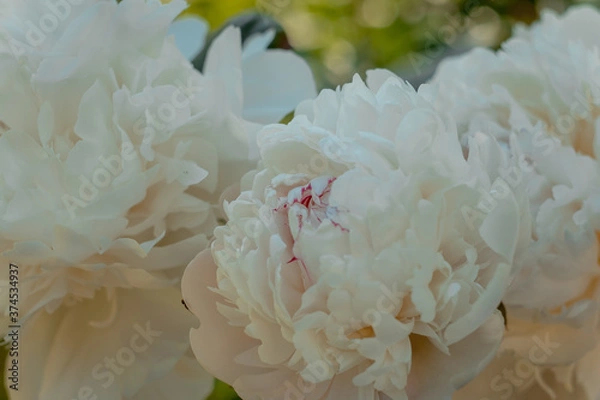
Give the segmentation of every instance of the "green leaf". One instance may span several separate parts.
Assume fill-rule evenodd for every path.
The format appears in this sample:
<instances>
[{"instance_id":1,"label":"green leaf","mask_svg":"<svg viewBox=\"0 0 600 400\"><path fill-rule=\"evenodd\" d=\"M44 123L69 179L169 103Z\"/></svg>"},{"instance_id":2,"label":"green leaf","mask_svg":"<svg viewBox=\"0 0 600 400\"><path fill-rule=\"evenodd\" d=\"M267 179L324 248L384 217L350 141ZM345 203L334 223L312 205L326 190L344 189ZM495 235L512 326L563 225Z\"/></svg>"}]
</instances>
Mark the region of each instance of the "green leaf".
<instances>
[{"instance_id":1,"label":"green leaf","mask_svg":"<svg viewBox=\"0 0 600 400\"><path fill-rule=\"evenodd\" d=\"M211 395L206 400L241 400L230 386L218 380L215 380L215 386L214 390Z\"/></svg>"}]
</instances>

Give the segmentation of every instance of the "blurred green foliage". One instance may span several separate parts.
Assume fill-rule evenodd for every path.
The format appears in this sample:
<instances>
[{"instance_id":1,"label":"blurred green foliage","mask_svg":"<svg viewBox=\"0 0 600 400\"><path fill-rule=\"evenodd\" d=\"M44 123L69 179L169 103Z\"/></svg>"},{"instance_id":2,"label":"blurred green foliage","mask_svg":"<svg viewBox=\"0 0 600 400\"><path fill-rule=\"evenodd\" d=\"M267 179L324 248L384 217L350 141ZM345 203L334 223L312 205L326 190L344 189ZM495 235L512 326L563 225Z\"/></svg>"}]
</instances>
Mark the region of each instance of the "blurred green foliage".
<instances>
[{"instance_id":1,"label":"blurred green foliage","mask_svg":"<svg viewBox=\"0 0 600 400\"><path fill-rule=\"evenodd\" d=\"M599 3L599 1L546 0L304 0L188 0L192 7L186 12L204 16L214 30L232 16L242 11L257 10L271 15L283 26L293 47L310 62L320 88L333 87L350 80L354 73L377 67L388 68L417 84L426 79L433 71L439 60L446 56L459 53L475 45L496 47L509 36L513 25L517 22L529 23L537 18L541 9L548 8L561 11L574 3Z\"/></svg>"},{"instance_id":2,"label":"blurred green foliage","mask_svg":"<svg viewBox=\"0 0 600 400\"><path fill-rule=\"evenodd\" d=\"M350 80L353 73L377 67L388 68L417 84L427 78L439 60L445 56L458 53L476 45L496 47L509 36L513 25L518 22L529 23L537 18L541 9L548 8L561 11L573 3L590 3L600 6L599 0L591 1L556 0L416 0L188 0L192 6L185 13L200 15L210 23L212 30L216 30L232 16L248 11L261 11L273 17L283 26L294 49L309 61L314 72L319 87L333 87ZM233 400L238 398L230 387L218 381L214 392L207 400ZM0 363L4 364L6 352L0 349ZM7 400L7 395L0 390L0 400ZM4 375L3 367L0 378Z\"/></svg>"}]
</instances>

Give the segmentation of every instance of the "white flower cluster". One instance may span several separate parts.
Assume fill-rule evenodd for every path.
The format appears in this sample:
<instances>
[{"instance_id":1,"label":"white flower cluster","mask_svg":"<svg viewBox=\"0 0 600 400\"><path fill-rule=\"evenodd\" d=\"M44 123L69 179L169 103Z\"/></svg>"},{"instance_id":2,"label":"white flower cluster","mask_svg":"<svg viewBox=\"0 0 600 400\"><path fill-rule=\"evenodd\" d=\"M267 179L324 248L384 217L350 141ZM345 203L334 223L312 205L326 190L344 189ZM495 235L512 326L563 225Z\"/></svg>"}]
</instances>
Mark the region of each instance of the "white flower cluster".
<instances>
[{"instance_id":1,"label":"white flower cluster","mask_svg":"<svg viewBox=\"0 0 600 400\"><path fill-rule=\"evenodd\" d=\"M416 89L388 70L372 70L341 87L316 94L309 66L291 51L267 49L274 32L259 33L242 42L240 28L226 27L207 50L202 73L187 61L201 50L208 27L198 19L173 21L186 7L185 0L0 0L0 263L1 333L19 353L7 359L6 385L21 383L10 399L161 400L204 399L213 389L213 376L231 385L244 400L600 400L600 73L600 12L588 6L576 6L563 15L547 12L531 27L520 26L499 51L477 49L442 63L431 82ZM295 116L286 124L278 123L292 110ZM180 36L196 29L197 40Z\"/></svg>"},{"instance_id":2,"label":"white flower cluster","mask_svg":"<svg viewBox=\"0 0 600 400\"><path fill-rule=\"evenodd\" d=\"M323 91L316 100L299 105L292 123L267 127L259 134L260 168L243 179L243 193L225 207L229 223L217 229L211 253L204 251L187 268L183 283L184 297L201 322L191 335L193 352L209 372L232 385L244 398L255 399L461 399L599 400L600 276L598 233L600 226L600 135L600 45L596 31L600 13L591 7L575 7L562 16L547 12L532 28L520 27L499 52L477 49L442 64L433 80L416 93L389 72L371 71L366 88L359 79L337 91ZM499 303L506 318L503 325L497 321Z\"/></svg>"},{"instance_id":3,"label":"white flower cluster","mask_svg":"<svg viewBox=\"0 0 600 400\"><path fill-rule=\"evenodd\" d=\"M508 328L498 359L474 382L456 395L455 399L571 399L600 400L600 290L599 240L600 222L600 42L596 29L600 21L600 13L591 6L572 7L563 17L550 12L543 13L541 21L530 28L518 27L514 35L497 53L481 49L442 63L432 83L438 108L454 114L465 148L470 137L484 133L497 138L520 167L510 174L515 186L526 187L532 218L530 242L515 258L515 267L520 271L503 299L508 315Z\"/></svg>"}]
</instances>

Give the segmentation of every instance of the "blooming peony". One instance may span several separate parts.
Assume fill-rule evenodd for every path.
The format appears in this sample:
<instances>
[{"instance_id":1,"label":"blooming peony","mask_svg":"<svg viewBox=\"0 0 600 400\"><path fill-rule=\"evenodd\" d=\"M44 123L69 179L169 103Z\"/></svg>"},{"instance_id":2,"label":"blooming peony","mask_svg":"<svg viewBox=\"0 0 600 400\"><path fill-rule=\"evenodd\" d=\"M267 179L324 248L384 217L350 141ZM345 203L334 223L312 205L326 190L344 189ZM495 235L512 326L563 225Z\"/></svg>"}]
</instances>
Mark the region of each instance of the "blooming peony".
<instances>
[{"instance_id":1,"label":"blooming peony","mask_svg":"<svg viewBox=\"0 0 600 400\"><path fill-rule=\"evenodd\" d=\"M577 392L582 400L599 400L600 396L598 353L600 349L600 275L598 234L600 226L600 42L595 28L600 22L600 12L588 6L573 7L563 17L547 11L541 21L530 28L519 27L498 53L480 49L443 63L433 80L430 95L437 92L436 106L455 115L463 144L483 131L496 137L519 166L502 174L514 186L524 186L528 192L532 218L530 244L516 254L516 267L520 271L503 300L508 312L508 330L497 361L473 384L457 395L456 399L490 398L495 399L516 398L517 391L528 399L572 399ZM512 381L503 389L495 390L490 381L500 367L497 362L520 374ZM551 343L543 357L536 353L540 341ZM533 392L523 391L529 388L529 381L534 381Z\"/></svg>"},{"instance_id":2,"label":"blooming peony","mask_svg":"<svg viewBox=\"0 0 600 400\"><path fill-rule=\"evenodd\" d=\"M513 256L522 238L520 198L498 182L498 166L508 161L497 144L489 138L478 137L467 161L463 155L454 124L447 114L435 112L430 102L399 78L385 71L370 71L366 85L358 77L337 91L323 90L315 100L302 103L289 125L270 125L259 132L260 168L244 177L241 196L224 206L229 222L216 230L212 251L201 252L187 267L182 283L185 302L201 323L191 334L192 349L202 365L215 376L232 385L243 399L405 399L418 400L445 399L476 375L494 357L503 335L504 321L497 308L511 277ZM483 195L497 194L484 219L468 223L469 212L477 209Z\"/></svg>"},{"instance_id":3,"label":"blooming peony","mask_svg":"<svg viewBox=\"0 0 600 400\"><path fill-rule=\"evenodd\" d=\"M205 248L220 215L218 201L224 191L256 163L254 137L265 122L277 122L300 101L314 95L311 73L305 63L289 52L266 50L265 37L257 37L242 49L239 29L227 28L210 48L203 74L197 72L179 51L172 36L166 36L171 22L187 5L183 0L174 0L164 6L157 0L68 0L47 3L41 0L13 0L0 3L0 230L0 257L6 274L10 262L19 268L20 390L10 392L12 399L200 399L212 390L212 378L200 368L189 351L188 333L194 318L182 307L179 280L184 268L200 248ZM8 316L7 276L2 277L2 311Z\"/></svg>"}]
</instances>

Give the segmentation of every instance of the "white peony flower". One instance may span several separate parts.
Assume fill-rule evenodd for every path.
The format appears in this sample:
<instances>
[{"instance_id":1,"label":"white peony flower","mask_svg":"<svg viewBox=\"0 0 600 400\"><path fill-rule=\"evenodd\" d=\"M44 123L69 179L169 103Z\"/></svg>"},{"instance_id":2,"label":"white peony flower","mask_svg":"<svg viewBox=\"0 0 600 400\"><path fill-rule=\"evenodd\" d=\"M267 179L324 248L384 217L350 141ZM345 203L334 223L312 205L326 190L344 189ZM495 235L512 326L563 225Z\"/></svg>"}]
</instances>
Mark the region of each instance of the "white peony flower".
<instances>
[{"instance_id":1,"label":"white peony flower","mask_svg":"<svg viewBox=\"0 0 600 400\"><path fill-rule=\"evenodd\" d=\"M594 28L600 21L600 13L591 6L572 7L563 17L547 11L531 28L519 27L498 53L479 49L442 64L433 80L430 95L437 93L437 107L455 115L463 144L480 131L494 135L517 160L519 167L503 174L513 185L527 187L532 215L531 244L517 253L516 264L520 271L503 300L508 312L508 331L502 346L502 350L528 360L536 369L537 384L546 390L543 399L557 398L572 399L558 396L564 389L580 385L587 400L598 400L600 396L597 375L600 365L596 364L595 375L590 373L590 353L600 346L600 275L598 234L600 227L600 41ZM547 357L531 359L530 352L542 338L557 343ZM570 371L569 377L551 384L546 380L566 368ZM489 385L480 396L499 396ZM474 395L467 390L468 395L456 398L472 399Z\"/></svg>"},{"instance_id":2,"label":"white peony flower","mask_svg":"<svg viewBox=\"0 0 600 400\"><path fill-rule=\"evenodd\" d=\"M39 0L17 0L0 3L0 230L0 258L6 274L10 262L19 267L20 389L9 393L13 399L200 399L211 391L213 379L196 364L189 350L188 333L194 318L182 307L179 280L184 268L200 248L205 247L220 214L218 201L224 190L257 164L254 137L264 122L277 122L300 101L315 95L311 73L304 61L289 52L267 50L263 40L242 48L239 29L227 28L209 49L204 74L198 73L178 50L172 36L165 37L171 21L187 6L183 0L174 0L165 5L155 0L66 0L50 2ZM2 311L8 316L7 276L2 276Z\"/></svg>"},{"instance_id":3,"label":"white peony flower","mask_svg":"<svg viewBox=\"0 0 600 400\"><path fill-rule=\"evenodd\" d=\"M216 377L232 385L243 399L444 399L475 376L492 359L503 336L503 319L497 308L510 279L512 259L520 237L519 207L511 190L501 192L483 220L467 223L468 210L475 210L483 195L507 188L499 184L496 168L474 151L465 161L451 117L434 111L430 103L398 77L384 71L370 71L366 86L358 77L338 91L324 90L315 100L301 103L290 125L271 125L258 134L262 168L244 177L241 196L224 207L230 222L216 229L212 252L204 251L187 267L182 283L185 301L201 323L191 334L192 349L203 366ZM478 138L477 149L504 163L501 149L489 138Z\"/></svg>"}]
</instances>

